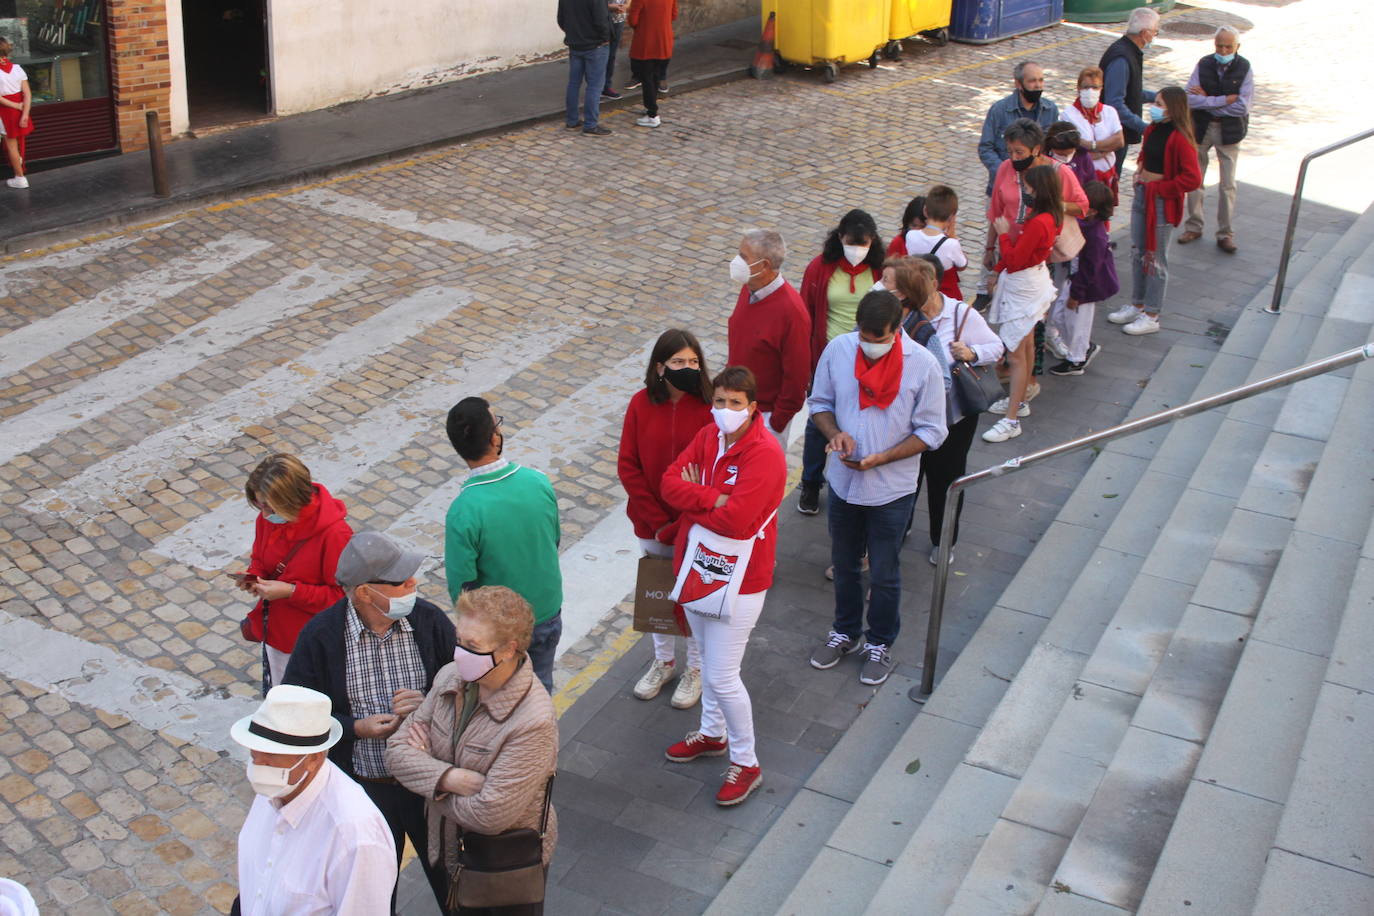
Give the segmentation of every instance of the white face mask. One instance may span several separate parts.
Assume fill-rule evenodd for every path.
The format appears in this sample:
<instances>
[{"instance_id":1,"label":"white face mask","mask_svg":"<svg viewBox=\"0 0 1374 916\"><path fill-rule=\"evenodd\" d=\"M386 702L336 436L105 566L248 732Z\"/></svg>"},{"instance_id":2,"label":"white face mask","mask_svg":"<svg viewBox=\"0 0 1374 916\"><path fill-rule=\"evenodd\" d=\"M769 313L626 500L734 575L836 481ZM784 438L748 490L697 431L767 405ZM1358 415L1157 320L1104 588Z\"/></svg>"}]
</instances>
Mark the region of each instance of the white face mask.
<instances>
[{"instance_id":1,"label":"white face mask","mask_svg":"<svg viewBox=\"0 0 1374 916\"><path fill-rule=\"evenodd\" d=\"M409 616L413 612L418 592L414 592L400 597L389 597L373 589L373 593L386 603L384 613L386 617L392 620L399 620Z\"/></svg>"},{"instance_id":2,"label":"white face mask","mask_svg":"<svg viewBox=\"0 0 1374 916\"><path fill-rule=\"evenodd\" d=\"M290 772L295 767L275 767L248 762L246 769L247 780L257 794L269 799L279 798L293 792L305 778L305 772L294 782L290 782Z\"/></svg>"},{"instance_id":3,"label":"white face mask","mask_svg":"<svg viewBox=\"0 0 1374 916\"><path fill-rule=\"evenodd\" d=\"M731 261L729 266L730 276L733 281L740 285L745 285L753 278L752 265L745 261L743 257L738 254ZM756 264L760 262L753 262Z\"/></svg>"},{"instance_id":4,"label":"white face mask","mask_svg":"<svg viewBox=\"0 0 1374 916\"><path fill-rule=\"evenodd\" d=\"M863 262L869 253L870 245L864 245L860 246L854 245L843 245L844 256L851 266L857 266Z\"/></svg>"},{"instance_id":5,"label":"white face mask","mask_svg":"<svg viewBox=\"0 0 1374 916\"><path fill-rule=\"evenodd\" d=\"M1100 90L1096 88L1084 88L1079 91L1079 98L1083 107L1088 108L1094 107L1098 104L1100 97Z\"/></svg>"},{"instance_id":6,"label":"white face mask","mask_svg":"<svg viewBox=\"0 0 1374 916\"><path fill-rule=\"evenodd\" d=\"M885 356L893 347L895 341L889 341L885 343L879 343L860 340L859 345L866 357L871 361L875 361Z\"/></svg>"},{"instance_id":7,"label":"white face mask","mask_svg":"<svg viewBox=\"0 0 1374 916\"><path fill-rule=\"evenodd\" d=\"M750 413L748 409L736 410L725 408L717 408L713 407L711 411L716 424L721 431L727 435L735 433L749 419Z\"/></svg>"}]
</instances>

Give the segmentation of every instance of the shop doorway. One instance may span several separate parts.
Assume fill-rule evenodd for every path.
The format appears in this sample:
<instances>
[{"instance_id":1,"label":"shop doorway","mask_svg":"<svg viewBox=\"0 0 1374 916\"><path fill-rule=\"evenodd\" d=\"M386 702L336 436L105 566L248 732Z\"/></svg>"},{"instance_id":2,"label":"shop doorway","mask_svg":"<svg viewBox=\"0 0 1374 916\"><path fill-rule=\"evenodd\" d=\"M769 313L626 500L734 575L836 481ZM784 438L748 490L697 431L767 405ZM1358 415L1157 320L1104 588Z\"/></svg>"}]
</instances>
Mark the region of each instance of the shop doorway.
<instances>
[{"instance_id":1,"label":"shop doorway","mask_svg":"<svg viewBox=\"0 0 1374 916\"><path fill-rule=\"evenodd\" d=\"M271 114L266 49L266 0L186 0L182 5L190 127L195 131L261 119Z\"/></svg>"}]
</instances>

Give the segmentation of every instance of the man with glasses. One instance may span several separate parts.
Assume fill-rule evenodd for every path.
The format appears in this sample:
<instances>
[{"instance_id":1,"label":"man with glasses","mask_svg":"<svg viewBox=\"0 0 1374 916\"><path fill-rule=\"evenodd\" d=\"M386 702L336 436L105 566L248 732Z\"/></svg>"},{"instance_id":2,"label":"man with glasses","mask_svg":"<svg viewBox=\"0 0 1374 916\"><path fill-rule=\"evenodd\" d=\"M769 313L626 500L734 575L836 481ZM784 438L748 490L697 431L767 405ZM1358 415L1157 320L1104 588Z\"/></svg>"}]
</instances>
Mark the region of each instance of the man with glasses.
<instances>
[{"instance_id":1,"label":"man with glasses","mask_svg":"<svg viewBox=\"0 0 1374 916\"><path fill-rule=\"evenodd\" d=\"M559 560L560 522L556 496L547 476L503 457L504 435L500 432L501 420L482 397L468 397L456 404L448 413L445 429L452 445L471 471L448 511L445 530L445 566L450 597L455 601L462 590L487 586L504 586L520 594L534 611L535 627L528 651L536 675L551 695L554 691L553 664L561 630L562 581Z\"/></svg>"},{"instance_id":2,"label":"man with glasses","mask_svg":"<svg viewBox=\"0 0 1374 916\"><path fill-rule=\"evenodd\" d=\"M444 870L429 864L424 800L397 783L384 762L386 739L396 731L406 716L418 708L439 670L453 659L456 641L454 625L439 607L417 596L417 576L425 555L378 532L358 532L340 553L335 579L346 597L313 617L301 632L282 682L308 688L330 697L332 715L342 726L342 739L328 750L330 761L359 783L386 820L393 836L398 866L408 834L441 908L448 890Z\"/></svg>"}]
</instances>

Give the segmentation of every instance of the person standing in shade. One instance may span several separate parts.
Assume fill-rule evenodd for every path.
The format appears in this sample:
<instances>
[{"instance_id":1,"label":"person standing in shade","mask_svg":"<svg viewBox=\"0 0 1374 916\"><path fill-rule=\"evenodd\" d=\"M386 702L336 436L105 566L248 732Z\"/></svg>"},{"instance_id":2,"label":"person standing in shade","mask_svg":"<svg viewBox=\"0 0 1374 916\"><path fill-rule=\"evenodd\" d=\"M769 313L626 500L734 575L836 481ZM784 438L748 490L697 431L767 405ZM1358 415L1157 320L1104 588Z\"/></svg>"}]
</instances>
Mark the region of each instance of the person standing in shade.
<instances>
[{"instance_id":1,"label":"person standing in shade","mask_svg":"<svg viewBox=\"0 0 1374 916\"><path fill-rule=\"evenodd\" d=\"M609 0L608 5L610 13L611 36L608 48L606 74L601 94L603 98L614 100L622 98L621 93L615 90L613 80L617 54L623 38L623 34L627 19L626 12L630 0Z\"/></svg>"},{"instance_id":2,"label":"person standing in shade","mask_svg":"<svg viewBox=\"0 0 1374 916\"><path fill-rule=\"evenodd\" d=\"M343 726L342 739L329 750L329 760L360 784L386 820L392 834L399 868L407 835L411 840L441 909L447 894L446 875L428 862L428 839L423 800L399 785L385 765L386 739L419 707L439 670L452 661L456 640L453 624L437 606L418 597L417 575L426 555L379 532L358 532L340 554L336 578L346 597L313 618L301 632L283 682L315 690L330 697L333 718Z\"/></svg>"},{"instance_id":3,"label":"person standing in shade","mask_svg":"<svg viewBox=\"0 0 1374 916\"><path fill-rule=\"evenodd\" d=\"M811 330L810 363L813 371L829 341L853 330L859 301L881 277L884 257L876 224L872 216L860 208L845 213L838 226L827 235L821 253L808 264L803 276L801 295L810 315ZM818 514L821 488L824 482L827 437L823 436L809 417L805 425L798 511L809 515Z\"/></svg>"},{"instance_id":4,"label":"person standing in shade","mask_svg":"<svg viewBox=\"0 0 1374 916\"><path fill-rule=\"evenodd\" d=\"M561 630L562 580L559 562L560 524L556 495L546 475L503 458L504 435L500 431L501 420L481 397L468 397L450 409L446 423L449 441L471 471L448 511L445 530L445 564L449 596L455 602L463 590L492 585L506 586L523 597L533 610L535 623L528 649L534 672L550 695L554 691L553 666Z\"/></svg>"},{"instance_id":5,"label":"person standing in shade","mask_svg":"<svg viewBox=\"0 0 1374 916\"><path fill-rule=\"evenodd\" d=\"M600 99L607 73L611 27L610 11L606 0L558 0L557 23L565 35L564 42L569 49L569 74L565 102L565 127L569 130L580 130L585 134L596 136L608 135L613 131L599 124ZM585 96L582 90L585 81Z\"/></svg>"},{"instance_id":6,"label":"person standing in shade","mask_svg":"<svg viewBox=\"0 0 1374 916\"><path fill-rule=\"evenodd\" d=\"M677 16L677 0L631 0L628 15L629 24L634 30L630 51L631 65L640 81L645 114L635 122L639 126L652 128L660 126L661 120L658 114L658 100L661 88L666 90L665 77L674 46L673 23Z\"/></svg>"},{"instance_id":7,"label":"person standing in shade","mask_svg":"<svg viewBox=\"0 0 1374 916\"><path fill-rule=\"evenodd\" d=\"M667 468L704 427L711 425L713 396L707 364L699 341L689 332L673 328L660 335L653 348L645 376L645 387L632 397L624 419L618 459L618 474L628 497L626 509L644 556L672 557L674 524L680 513L667 504L661 492L662 477ZM701 694L701 663L699 645L687 636L687 669L678 678L675 637L654 632L652 636L655 657L633 690L636 699L652 700L670 680L679 678L670 705L683 710L697 704Z\"/></svg>"},{"instance_id":8,"label":"person standing in shade","mask_svg":"<svg viewBox=\"0 0 1374 916\"><path fill-rule=\"evenodd\" d=\"M1215 53L1203 57L1195 67L1186 87L1198 152L1201 176L1205 180L1209 162L1209 150L1216 150L1220 173L1218 200L1216 243L1225 253L1234 254L1238 249L1235 243L1233 226L1236 192L1236 171L1241 143L1247 134L1254 89L1250 62L1238 54L1240 44L1238 32L1230 26L1221 26L1214 35ZM1179 244L1187 244L1201 237L1204 224L1204 191L1200 188L1188 194L1186 230L1178 237Z\"/></svg>"},{"instance_id":9,"label":"person standing in shade","mask_svg":"<svg viewBox=\"0 0 1374 916\"><path fill-rule=\"evenodd\" d=\"M835 618L826 640L811 653L810 664L821 671L834 667L843 656L862 650L861 683L882 685L894 666L890 653L900 628L900 548L911 517L923 451L940 447L947 435L946 394L940 363L927 349L902 331L902 305L894 293L877 289L864 295L857 312L858 328L829 342L817 367L809 404L816 423L828 442L828 507L835 589ZM865 633L864 589L860 569L863 554L868 554L871 574Z\"/></svg>"},{"instance_id":10,"label":"person standing in shade","mask_svg":"<svg viewBox=\"0 0 1374 916\"><path fill-rule=\"evenodd\" d=\"M758 407L763 423L786 451L790 421L803 408L810 377L811 320L801 296L779 273L787 251L781 235L773 230L751 229L745 232L736 255L729 267L731 280L742 286L728 324L728 364L747 367L756 379Z\"/></svg>"},{"instance_id":11,"label":"person standing in shade","mask_svg":"<svg viewBox=\"0 0 1374 916\"><path fill-rule=\"evenodd\" d=\"M1125 34L1112 43L1103 54L1098 65L1103 74L1102 102L1116 111L1123 130L1124 144L1116 150L1115 164L1118 181L1122 175L1129 145L1141 142L1146 126L1142 116L1145 103L1154 101L1154 92L1144 89L1143 80L1144 51L1158 34L1160 17L1156 10L1142 6L1132 11L1128 19Z\"/></svg>"}]
</instances>

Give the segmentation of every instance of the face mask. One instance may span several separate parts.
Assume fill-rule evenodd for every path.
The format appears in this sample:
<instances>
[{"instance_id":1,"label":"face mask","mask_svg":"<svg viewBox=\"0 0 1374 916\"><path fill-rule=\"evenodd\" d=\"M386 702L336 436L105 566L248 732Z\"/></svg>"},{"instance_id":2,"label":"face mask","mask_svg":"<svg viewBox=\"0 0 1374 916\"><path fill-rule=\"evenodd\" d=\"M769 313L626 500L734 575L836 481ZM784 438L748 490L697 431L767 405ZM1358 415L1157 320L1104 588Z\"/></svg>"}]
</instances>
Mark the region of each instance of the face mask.
<instances>
[{"instance_id":1,"label":"face mask","mask_svg":"<svg viewBox=\"0 0 1374 916\"><path fill-rule=\"evenodd\" d=\"M870 245L842 245L844 256L851 266L857 266L863 262L869 253Z\"/></svg>"},{"instance_id":2,"label":"face mask","mask_svg":"<svg viewBox=\"0 0 1374 916\"><path fill-rule=\"evenodd\" d=\"M411 614L415 606L418 592L413 592L407 595L398 597L390 597L382 594L374 589L371 590L387 603L387 609L383 612L388 619L395 620L403 619Z\"/></svg>"},{"instance_id":3,"label":"face mask","mask_svg":"<svg viewBox=\"0 0 1374 916\"><path fill-rule=\"evenodd\" d=\"M742 285L746 285L753 276L752 269L752 265L744 260L738 253L730 263L729 269L731 279L736 283Z\"/></svg>"},{"instance_id":4,"label":"face mask","mask_svg":"<svg viewBox=\"0 0 1374 916\"><path fill-rule=\"evenodd\" d=\"M296 789L305 777L304 773L294 782L290 782L290 773L293 767L275 767L248 762L246 769L247 779L255 793L269 799L279 798L289 794Z\"/></svg>"},{"instance_id":5,"label":"face mask","mask_svg":"<svg viewBox=\"0 0 1374 916\"><path fill-rule=\"evenodd\" d=\"M747 409L739 410L713 407L711 411L716 424L721 431L727 435L733 434L749 419L750 413Z\"/></svg>"},{"instance_id":6,"label":"face mask","mask_svg":"<svg viewBox=\"0 0 1374 916\"><path fill-rule=\"evenodd\" d=\"M497 667L497 663L494 658L494 652L482 653L473 652L459 645L455 647L454 658L460 678L467 683L474 683L479 681Z\"/></svg>"},{"instance_id":7,"label":"face mask","mask_svg":"<svg viewBox=\"0 0 1374 916\"><path fill-rule=\"evenodd\" d=\"M1217 53L1213 55L1217 63L1221 65L1229 65L1235 58L1235 53L1224 55Z\"/></svg>"},{"instance_id":8,"label":"face mask","mask_svg":"<svg viewBox=\"0 0 1374 916\"><path fill-rule=\"evenodd\" d=\"M664 379L675 388L683 392L700 392L701 369L688 367L680 368L666 368L663 374Z\"/></svg>"},{"instance_id":9,"label":"face mask","mask_svg":"<svg viewBox=\"0 0 1374 916\"><path fill-rule=\"evenodd\" d=\"M1087 88L1079 90L1079 99L1084 108L1090 108L1094 107L1098 104L1100 97L1100 90L1096 88Z\"/></svg>"},{"instance_id":10,"label":"face mask","mask_svg":"<svg viewBox=\"0 0 1374 916\"><path fill-rule=\"evenodd\" d=\"M1033 105L1039 102L1044 90L1031 90L1022 88L1021 93L1026 101Z\"/></svg>"},{"instance_id":11,"label":"face mask","mask_svg":"<svg viewBox=\"0 0 1374 916\"><path fill-rule=\"evenodd\" d=\"M889 341L885 343L879 343L860 340L859 345L866 357L871 361L876 361L887 355L894 345L894 341Z\"/></svg>"},{"instance_id":12,"label":"face mask","mask_svg":"<svg viewBox=\"0 0 1374 916\"><path fill-rule=\"evenodd\" d=\"M1018 173L1026 171L1031 165L1035 157L1033 155L1020 159L1011 159L1013 169Z\"/></svg>"},{"instance_id":13,"label":"face mask","mask_svg":"<svg viewBox=\"0 0 1374 916\"><path fill-rule=\"evenodd\" d=\"M276 513L264 514L265 520L272 524L280 525L288 522L288 519L281 515Z\"/></svg>"},{"instance_id":14,"label":"face mask","mask_svg":"<svg viewBox=\"0 0 1374 916\"><path fill-rule=\"evenodd\" d=\"M1166 117L1166 113L1164 109L1157 105L1151 105L1149 108L1150 115L1153 122L1162 122Z\"/></svg>"}]
</instances>

